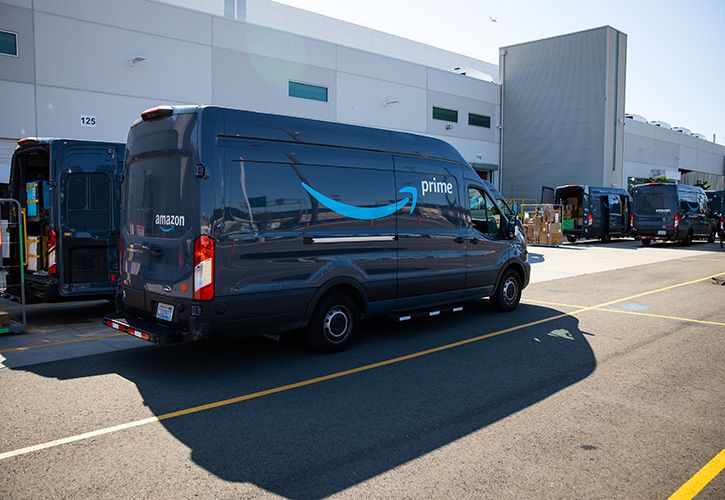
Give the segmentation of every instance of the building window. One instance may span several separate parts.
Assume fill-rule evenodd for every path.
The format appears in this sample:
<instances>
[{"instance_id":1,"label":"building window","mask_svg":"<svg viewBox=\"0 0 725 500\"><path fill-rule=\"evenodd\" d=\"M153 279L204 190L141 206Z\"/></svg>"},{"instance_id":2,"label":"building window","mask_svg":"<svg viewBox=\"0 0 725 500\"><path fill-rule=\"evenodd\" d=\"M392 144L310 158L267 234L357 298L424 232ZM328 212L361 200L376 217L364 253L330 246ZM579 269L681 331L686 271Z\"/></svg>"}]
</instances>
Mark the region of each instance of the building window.
<instances>
[{"instance_id":1,"label":"building window","mask_svg":"<svg viewBox=\"0 0 725 500\"><path fill-rule=\"evenodd\" d=\"M489 116L482 115L470 113L468 115L468 124L474 126L489 128L491 127L491 120Z\"/></svg>"},{"instance_id":2,"label":"building window","mask_svg":"<svg viewBox=\"0 0 725 500\"><path fill-rule=\"evenodd\" d=\"M442 108L437 107L433 107L432 117L434 119L452 122L458 123L458 111Z\"/></svg>"},{"instance_id":3,"label":"building window","mask_svg":"<svg viewBox=\"0 0 725 500\"><path fill-rule=\"evenodd\" d=\"M288 92L290 97L294 97L326 102L328 101L328 89L325 87L307 84L291 81L289 81Z\"/></svg>"},{"instance_id":4,"label":"building window","mask_svg":"<svg viewBox=\"0 0 725 500\"><path fill-rule=\"evenodd\" d=\"M18 57L17 37L17 34L15 33L4 31L0 31L0 54Z\"/></svg>"}]
</instances>

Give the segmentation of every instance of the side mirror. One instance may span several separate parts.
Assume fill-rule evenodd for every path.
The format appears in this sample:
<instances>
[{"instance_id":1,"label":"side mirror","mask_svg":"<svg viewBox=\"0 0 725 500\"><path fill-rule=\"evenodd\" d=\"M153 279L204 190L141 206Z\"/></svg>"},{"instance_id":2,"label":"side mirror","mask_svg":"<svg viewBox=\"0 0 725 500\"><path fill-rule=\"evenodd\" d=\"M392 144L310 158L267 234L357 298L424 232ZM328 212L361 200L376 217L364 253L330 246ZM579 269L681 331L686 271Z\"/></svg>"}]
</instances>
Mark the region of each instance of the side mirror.
<instances>
[{"instance_id":1,"label":"side mirror","mask_svg":"<svg viewBox=\"0 0 725 500\"><path fill-rule=\"evenodd\" d=\"M512 216L507 220L506 231L506 235L507 239L513 239L517 236L516 231L518 224L518 217Z\"/></svg>"}]
</instances>

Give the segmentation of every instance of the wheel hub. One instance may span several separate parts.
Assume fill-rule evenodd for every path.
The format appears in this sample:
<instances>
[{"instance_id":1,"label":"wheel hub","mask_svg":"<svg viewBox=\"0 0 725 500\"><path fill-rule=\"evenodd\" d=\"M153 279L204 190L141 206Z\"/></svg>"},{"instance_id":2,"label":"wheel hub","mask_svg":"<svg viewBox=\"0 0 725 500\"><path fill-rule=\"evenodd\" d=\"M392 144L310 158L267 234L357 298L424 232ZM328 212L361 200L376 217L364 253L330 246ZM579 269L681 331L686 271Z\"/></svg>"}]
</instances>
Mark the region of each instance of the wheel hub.
<instances>
[{"instance_id":1,"label":"wheel hub","mask_svg":"<svg viewBox=\"0 0 725 500\"><path fill-rule=\"evenodd\" d=\"M324 329L325 335L334 340L338 340L344 336L348 332L350 323L349 316L349 312L344 308L340 306L337 306L330 309L326 315L324 321Z\"/></svg>"},{"instance_id":2,"label":"wheel hub","mask_svg":"<svg viewBox=\"0 0 725 500\"><path fill-rule=\"evenodd\" d=\"M510 276L505 282L503 288L503 297L506 302L510 304L516 299L517 293L517 285L515 279Z\"/></svg>"}]
</instances>

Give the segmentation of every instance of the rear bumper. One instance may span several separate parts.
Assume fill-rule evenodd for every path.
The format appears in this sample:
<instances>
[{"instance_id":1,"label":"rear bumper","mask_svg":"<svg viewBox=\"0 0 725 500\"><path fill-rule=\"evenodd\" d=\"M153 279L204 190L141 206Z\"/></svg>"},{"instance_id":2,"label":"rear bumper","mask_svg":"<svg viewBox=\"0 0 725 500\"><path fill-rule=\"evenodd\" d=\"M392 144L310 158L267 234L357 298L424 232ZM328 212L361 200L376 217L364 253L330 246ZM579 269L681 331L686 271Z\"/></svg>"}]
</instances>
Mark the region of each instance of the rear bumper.
<instances>
[{"instance_id":1,"label":"rear bumper","mask_svg":"<svg viewBox=\"0 0 725 500\"><path fill-rule=\"evenodd\" d=\"M678 239L678 231L674 229L665 229L665 235L657 234L658 232L663 230L654 228L652 229L644 228L646 229L638 229L632 231L632 236L638 239L643 239L658 240L669 241Z\"/></svg>"},{"instance_id":2,"label":"rear bumper","mask_svg":"<svg viewBox=\"0 0 725 500\"><path fill-rule=\"evenodd\" d=\"M181 343L190 340L192 336L186 332L165 327L161 325L143 320L129 314L121 313L118 313L104 317L103 323L109 327L155 344L168 344Z\"/></svg>"}]
</instances>

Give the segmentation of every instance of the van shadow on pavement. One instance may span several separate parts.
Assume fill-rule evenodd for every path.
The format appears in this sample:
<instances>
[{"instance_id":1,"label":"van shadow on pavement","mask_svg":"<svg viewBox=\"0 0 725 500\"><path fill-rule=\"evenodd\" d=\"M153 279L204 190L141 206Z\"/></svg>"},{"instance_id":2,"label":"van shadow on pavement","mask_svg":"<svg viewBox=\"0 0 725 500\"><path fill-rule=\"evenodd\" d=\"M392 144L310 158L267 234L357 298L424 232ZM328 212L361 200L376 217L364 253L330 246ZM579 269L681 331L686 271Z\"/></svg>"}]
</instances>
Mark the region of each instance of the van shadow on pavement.
<instances>
[{"instance_id":1,"label":"van shadow on pavement","mask_svg":"<svg viewBox=\"0 0 725 500\"><path fill-rule=\"evenodd\" d=\"M587 377L596 367L595 357L575 317L568 317L372 370L212 410L162 421L164 428L191 450L192 461L225 481L250 482L266 490L289 498L328 496L415 459L515 413ZM270 388L395 357L559 314L555 309L522 304L514 314L494 313L484 300L461 313L426 321L398 324L383 319L364 323L361 337L348 352L332 355L313 354L294 341L273 342L260 337L195 345L133 349L19 368L42 376L66 380L115 373L135 383L146 404L155 415ZM139 449L139 461L144 462L143 449Z\"/></svg>"}]
</instances>

